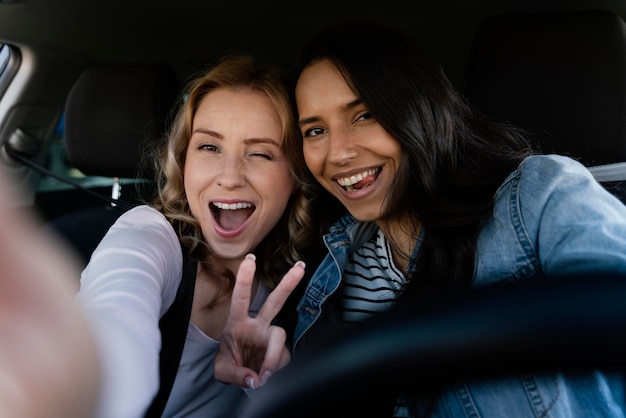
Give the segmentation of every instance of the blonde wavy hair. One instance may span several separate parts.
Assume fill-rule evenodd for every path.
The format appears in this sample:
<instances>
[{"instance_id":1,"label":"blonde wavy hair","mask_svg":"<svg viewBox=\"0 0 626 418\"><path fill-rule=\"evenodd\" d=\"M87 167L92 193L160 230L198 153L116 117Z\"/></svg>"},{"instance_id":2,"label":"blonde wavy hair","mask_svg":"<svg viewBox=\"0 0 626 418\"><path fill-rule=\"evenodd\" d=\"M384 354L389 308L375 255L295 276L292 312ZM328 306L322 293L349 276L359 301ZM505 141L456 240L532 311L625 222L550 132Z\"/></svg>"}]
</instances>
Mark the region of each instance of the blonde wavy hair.
<instances>
[{"instance_id":1,"label":"blonde wavy hair","mask_svg":"<svg viewBox=\"0 0 626 418\"><path fill-rule=\"evenodd\" d=\"M277 110L282 124L283 135L281 147L302 139L291 104L284 75L277 66L255 60L252 56L244 53L238 53L225 56L205 72L190 82L181 97L167 135L160 147L153 152L152 160L156 174L157 194L151 205L164 214L176 231L184 252L189 256L197 259L212 273L227 277L230 290L234 283L234 273L211 262L212 251L203 238L200 226L191 213L184 187L184 168L187 149L191 137L193 120L201 100L210 92L220 87L235 88L249 88L267 95ZM289 159L291 173L296 183L296 189L292 195L285 211L277 224L255 249L257 257L257 276L272 289L296 260L303 259L305 250L314 240L313 236L316 232L310 228L312 217L311 199L309 187L300 181L302 164ZM293 155L284 149L285 155Z\"/></svg>"}]
</instances>

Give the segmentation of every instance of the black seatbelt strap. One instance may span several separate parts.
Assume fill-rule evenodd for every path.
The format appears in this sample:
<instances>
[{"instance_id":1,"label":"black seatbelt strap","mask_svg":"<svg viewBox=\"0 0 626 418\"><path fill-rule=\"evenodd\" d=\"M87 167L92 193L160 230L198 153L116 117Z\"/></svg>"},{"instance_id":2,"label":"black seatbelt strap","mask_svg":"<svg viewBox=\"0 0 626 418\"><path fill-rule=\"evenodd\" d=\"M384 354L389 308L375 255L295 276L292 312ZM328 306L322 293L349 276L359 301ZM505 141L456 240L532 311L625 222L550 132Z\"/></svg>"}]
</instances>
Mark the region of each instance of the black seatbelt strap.
<instances>
[{"instance_id":1,"label":"black seatbelt strap","mask_svg":"<svg viewBox=\"0 0 626 418\"><path fill-rule=\"evenodd\" d=\"M183 275L173 304L160 320L159 325L161 332L162 347L160 353L160 385L159 390L143 418L160 418L170 394L178 369L183 350L191 312L197 269L197 261L184 255Z\"/></svg>"}]
</instances>

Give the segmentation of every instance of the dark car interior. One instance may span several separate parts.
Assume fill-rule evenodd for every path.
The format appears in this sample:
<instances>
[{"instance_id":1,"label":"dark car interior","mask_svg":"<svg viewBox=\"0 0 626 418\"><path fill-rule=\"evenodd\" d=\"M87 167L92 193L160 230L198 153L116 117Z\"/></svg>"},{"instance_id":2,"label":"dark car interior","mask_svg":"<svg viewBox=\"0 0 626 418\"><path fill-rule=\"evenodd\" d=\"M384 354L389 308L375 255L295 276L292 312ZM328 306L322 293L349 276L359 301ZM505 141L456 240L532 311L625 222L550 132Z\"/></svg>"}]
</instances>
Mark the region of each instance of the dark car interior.
<instances>
[{"instance_id":1,"label":"dark car interior","mask_svg":"<svg viewBox=\"0 0 626 418\"><path fill-rule=\"evenodd\" d=\"M582 161L588 166L612 165L614 175L626 173L613 164L626 161L626 52L626 26L619 16L605 11L592 10L580 12L498 16L485 21L478 29L470 54L463 90L471 103L494 120L512 122L533 133L543 152L570 155ZM606 186L624 201L626 196L622 183L617 180L606 181ZM596 177L601 181L615 177Z\"/></svg>"},{"instance_id":2,"label":"dark car interior","mask_svg":"<svg viewBox=\"0 0 626 418\"><path fill-rule=\"evenodd\" d=\"M325 0L313 3L183 0L175 2L137 0L119 3L72 0L0 0L0 57L9 54L0 76L0 95L13 99L10 105L0 104L0 160L25 189L23 205L35 211L77 251L84 263L116 217L151 194L150 169L143 164L142 156L163 135L170 112L184 83L223 53L240 49L255 52L288 67L295 51L317 27L345 19L381 20L407 29L442 66L452 81L481 112L496 120L512 122L532 133L544 152L564 154L583 161L606 188L626 203L626 0L557 1L452 0L420 2L411 5L397 1L332 2ZM418 309L390 312L397 326L385 326L386 315L310 358L297 358L260 390L238 417L319 416L324 414L325 402L340 402L381 381L402 384L415 380L417 385L431 378L447 379L528 367L608 367L620 370L624 368L626 344L626 284L622 277L583 277L568 281L474 290L468 294L446 296ZM61 140L69 165L87 176L112 178L113 185L86 187L65 179L71 186L55 191L37 192L37 184L46 174L47 154L58 126L62 126ZM15 85L33 83L18 91ZM339 388L351 387L350 395Z\"/></svg>"}]
</instances>

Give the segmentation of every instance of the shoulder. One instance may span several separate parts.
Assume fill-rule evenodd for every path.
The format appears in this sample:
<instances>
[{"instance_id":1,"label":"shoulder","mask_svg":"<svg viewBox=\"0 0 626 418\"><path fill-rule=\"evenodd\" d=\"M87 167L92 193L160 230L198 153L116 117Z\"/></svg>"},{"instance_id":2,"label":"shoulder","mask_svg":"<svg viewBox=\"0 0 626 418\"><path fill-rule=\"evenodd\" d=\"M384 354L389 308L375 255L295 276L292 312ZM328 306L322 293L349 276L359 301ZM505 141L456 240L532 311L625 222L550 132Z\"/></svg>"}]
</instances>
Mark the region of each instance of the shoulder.
<instances>
[{"instance_id":1,"label":"shoulder","mask_svg":"<svg viewBox=\"0 0 626 418\"><path fill-rule=\"evenodd\" d=\"M497 192L495 199L494 214L530 228L533 224L537 227L546 222L553 224L571 224L593 217L597 219L604 218L618 220L626 215L626 208L619 200L596 181L590 171L582 164L568 157L557 155L538 155L526 158L508 177Z\"/></svg>"},{"instance_id":2,"label":"shoulder","mask_svg":"<svg viewBox=\"0 0 626 418\"><path fill-rule=\"evenodd\" d=\"M583 164L572 158L566 156L554 154L548 154L546 155L535 155L525 158L519 166L519 170L525 175L531 175L539 171L544 173L565 174L577 174L592 178L591 174Z\"/></svg>"},{"instance_id":3,"label":"shoulder","mask_svg":"<svg viewBox=\"0 0 626 418\"><path fill-rule=\"evenodd\" d=\"M560 194L562 199L573 198L584 193L594 193L607 194L606 190L595 180L590 172L583 164L569 157L551 154L552 155L538 155L527 157L505 180L497 193L497 198L504 194L517 200L537 205L542 205L555 194Z\"/></svg>"},{"instance_id":4,"label":"shoulder","mask_svg":"<svg viewBox=\"0 0 626 418\"><path fill-rule=\"evenodd\" d=\"M142 297L151 298L155 309L160 309L162 303L165 305L171 303L176 292L182 272L183 257L180 242L173 228L163 214L151 207L142 205L129 210L121 215L105 235L93 253L81 277L81 290L83 294L93 291L100 292L99 284L107 283L106 287L114 294L119 294L122 289L133 295L138 287L144 289Z\"/></svg>"},{"instance_id":5,"label":"shoulder","mask_svg":"<svg viewBox=\"0 0 626 418\"><path fill-rule=\"evenodd\" d=\"M162 266L174 261L174 270L178 270L182 263L182 253L179 240L173 228L164 215L152 207L145 205L141 205L124 212L111 227L94 252L92 259L117 254L116 260L130 257L137 259L138 254L143 254L142 258L148 258Z\"/></svg>"},{"instance_id":6,"label":"shoulder","mask_svg":"<svg viewBox=\"0 0 626 418\"><path fill-rule=\"evenodd\" d=\"M593 180L593 177L587 168L579 162L569 157L553 154L547 155L536 155L525 158L514 172L510 175L508 180L517 177L523 182L541 181L541 183L550 183L563 177L576 176Z\"/></svg>"},{"instance_id":7,"label":"shoulder","mask_svg":"<svg viewBox=\"0 0 626 418\"><path fill-rule=\"evenodd\" d=\"M162 213L150 206L146 205L139 205L122 214L111 227L108 234L115 233L133 231L134 234L140 234L147 236L161 237L165 239L178 241L177 235L169 222Z\"/></svg>"},{"instance_id":8,"label":"shoulder","mask_svg":"<svg viewBox=\"0 0 626 418\"><path fill-rule=\"evenodd\" d=\"M150 224L154 222L159 223L168 223L164 215L153 207L146 205L139 205L123 213L117 220L116 224L133 225Z\"/></svg>"},{"instance_id":9,"label":"shoulder","mask_svg":"<svg viewBox=\"0 0 626 418\"><path fill-rule=\"evenodd\" d=\"M485 224L479 239L482 257L477 262L477 278L504 277L531 277L539 271L553 275L579 270L583 267L589 270L599 269L600 259L608 266L624 266L623 253L626 224L626 206L597 182L586 167L571 158L554 155L529 156L509 175L496 194L492 216Z\"/></svg>"},{"instance_id":10,"label":"shoulder","mask_svg":"<svg viewBox=\"0 0 626 418\"><path fill-rule=\"evenodd\" d=\"M538 225L548 222L552 224L568 225L593 219L604 219L620 223L626 218L626 207L619 200L596 181L590 171L576 160L561 155L538 155L526 158L509 176L497 192L494 211L526 225Z\"/></svg>"}]
</instances>

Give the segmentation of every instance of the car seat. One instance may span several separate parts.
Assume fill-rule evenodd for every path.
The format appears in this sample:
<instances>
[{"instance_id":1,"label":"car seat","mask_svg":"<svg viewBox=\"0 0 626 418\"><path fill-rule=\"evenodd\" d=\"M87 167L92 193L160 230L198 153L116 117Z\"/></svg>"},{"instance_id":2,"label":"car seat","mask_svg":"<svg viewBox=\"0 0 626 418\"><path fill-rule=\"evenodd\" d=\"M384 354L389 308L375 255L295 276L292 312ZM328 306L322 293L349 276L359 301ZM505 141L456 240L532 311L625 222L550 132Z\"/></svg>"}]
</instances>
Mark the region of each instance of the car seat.
<instances>
[{"instance_id":1,"label":"car seat","mask_svg":"<svg viewBox=\"0 0 626 418\"><path fill-rule=\"evenodd\" d=\"M463 91L470 103L493 120L511 122L531 132L540 145L543 153L555 153L567 155L590 167L597 179L624 202L626 198L622 180L626 180L626 109L626 25L620 17L608 11L590 10L561 13L498 15L486 20L477 30L470 54Z\"/></svg>"},{"instance_id":2,"label":"car seat","mask_svg":"<svg viewBox=\"0 0 626 418\"><path fill-rule=\"evenodd\" d=\"M140 177L149 185L153 174L145 166L145 171L139 172L142 154L163 137L167 120L179 90L179 82L172 68L163 64L89 67L81 75L71 90L66 105L64 139L69 162L86 175L133 179ZM134 187L129 185L124 189L116 204L107 202L66 213L52 220L50 224L78 253L86 264L95 248L119 215L141 201ZM117 190L112 190L114 202L117 197ZM112 186L116 189L120 185L116 183Z\"/></svg>"}]
</instances>

